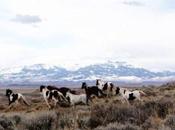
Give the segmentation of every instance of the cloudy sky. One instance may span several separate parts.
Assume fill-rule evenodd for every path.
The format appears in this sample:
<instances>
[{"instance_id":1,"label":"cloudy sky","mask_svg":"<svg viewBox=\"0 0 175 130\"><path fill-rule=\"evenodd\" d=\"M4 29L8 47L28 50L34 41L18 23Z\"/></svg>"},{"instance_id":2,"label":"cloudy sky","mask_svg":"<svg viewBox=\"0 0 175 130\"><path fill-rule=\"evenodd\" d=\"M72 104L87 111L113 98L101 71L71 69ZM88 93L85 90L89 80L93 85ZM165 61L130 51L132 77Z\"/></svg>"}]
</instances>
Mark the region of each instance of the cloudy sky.
<instances>
[{"instance_id":1,"label":"cloudy sky","mask_svg":"<svg viewBox=\"0 0 175 130\"><path fill-rule=\"evenodd\" d=\"M104 62L109 60L114 61L125 61L132 65L146 68L154 71L175 70L175 0L0 0L0 68L28 65L40 63L52 65L62 65L70 67L74 67L75 64L79 64L83 65Z\"/></svg>"}]
</instances>

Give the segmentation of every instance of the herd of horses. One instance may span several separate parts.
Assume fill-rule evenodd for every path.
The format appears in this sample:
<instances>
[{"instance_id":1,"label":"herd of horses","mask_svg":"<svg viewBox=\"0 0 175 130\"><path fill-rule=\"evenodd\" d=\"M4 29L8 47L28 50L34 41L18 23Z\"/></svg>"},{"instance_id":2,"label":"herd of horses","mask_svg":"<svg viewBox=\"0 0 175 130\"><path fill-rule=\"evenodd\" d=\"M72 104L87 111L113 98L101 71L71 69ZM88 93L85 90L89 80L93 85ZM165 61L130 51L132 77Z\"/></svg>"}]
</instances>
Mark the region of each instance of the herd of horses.
<instances>
[{"instance_id":1,"label":"herd of horses","mask_svg":"<svg viewBox=\"0 0 175 130\"><path fill-rule=\"evenodd\" d=\"M88 106L90 101L91 103L94 96L100 98L108 98L112 96L120 95L122 97L123 101L127 102L129 105L129 101L133 100L137 100L142 101L141 97L142 95L146 95L143 91L137 90L135 90L131 91L126 88L123 88L115 86L112 82L104 82L100 79L97 79L96 81L96 85L92 86L88 86L86 82L83 82L81 88L82 90L83 88L85 92L82 94L77 94L77 92L66 87L62 87L60 88L53 86L48 85L50 86L41 85L40 88L40 92L41 92L46 103L49 109L53 108L50 106L51 101L54 102L54 107L55 107L61 103L66 103L70 105L71 106L75 106L76 104L80 104L80 103ZM9 108L11 108L12 104L17 103L21 100L28 106L30 105L27 101L24 95L20 93L15 93L11 90L10 89L6 89L6 96L8 97L9 103Z\"/></svg>"}]
</instances>

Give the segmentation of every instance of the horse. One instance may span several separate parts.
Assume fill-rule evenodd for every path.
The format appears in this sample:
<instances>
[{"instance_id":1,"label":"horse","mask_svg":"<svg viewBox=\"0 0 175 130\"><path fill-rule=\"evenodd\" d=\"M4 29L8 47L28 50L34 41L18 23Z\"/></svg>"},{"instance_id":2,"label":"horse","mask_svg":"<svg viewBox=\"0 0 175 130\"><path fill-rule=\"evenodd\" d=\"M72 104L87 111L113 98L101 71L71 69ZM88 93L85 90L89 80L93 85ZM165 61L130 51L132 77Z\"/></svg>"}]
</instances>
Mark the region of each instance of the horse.
<instances>
[{"instance_id":1,"label":"horse","mask_svg":"<svg viewBox=\"0 0 175 130\"><path fill-rule=\"evenodd\" d=\"M77 95L73 94L68 91L66 94L66 97L71 106L73 106L80 103L86 104L86 94L81 94Z\"/></svg>"},{"instance_id":2,"label":"horse","mask_svg":"<svg viewBox=\"0 0 175 130\"><path fill-rule=\"evenodd\" d=\"M120 94L128 104L130 102L128 101L137 100L142 101L141 96L144 95L145 96L146 95L143 91L139 90L129 91L129 90L125 88L121 88L117 87L116 90L116 94Z\"/></svg>"},{"instance_id":3,"label":"horse","mask_svg":"<svg viewBox=\"0 0 175 130\"><path fill-rule=\"evenodd\" d=\"M88 106L88 101L90 100L92 99L90 99L92 95L94 95L98 97L103 97L107 95L103 93L102 90L101 90L96 86L90 86L88 87L85 81L84 83L83 81L82 86L82 87L80 88L85 89L87 99L86 97L86 103Z\"/></svg>"},{"instance_id":4,"label":"horse","mask_svg":"<svg viewBox=\"0 0 175 130\"><path fill-rule=\"evenodd\" d=\"M30 104L27 102L25 97L20 93L15 93L10 89L6 89L6 96L8 97L9 103L9 108L11 108L11 105L15 103L17 103L18 105L19 100L22 100L25 105L29 106Z\"/></svg>"},{"instance_id":5,"label":"horse","mask_svg":"<svg viewBox=\"0 0 175 130\"><path fill-rule=\"evenodd\" d=\"M58 98L60 98L61 96L62 100L64 96L65 97L67 92L70 91L71 93L75 93L75 91L73 91L68 88L64 87L58 88L54 86L48 85L50 86L46 86L42 85L40 87L40 92L42 92L44 99L46 103L50 110L51 106L50 107L49 102L50 100L54 100L55 104L56 104L57 101L58 103ZM55 89L55 93L54 91Z\"/></svg>"},{"instance_id":6,"label":"horse","mask_svg":"<svg viewBox=\"0 0 175 130\"><path fill-rule=\"evenodd\" d=\"M46 86L42 85L40 87L40 92L41 92L46 103L50 110L51 107L49 103L50 97L50 91L54 90L55 89L50 89Z\"/></svg>"},{"instance_id":7,"label":"horse","mask_svg":"<svg viewBox=\"0 0 175 130\"><path fill-rule=\"evenodd\" d=\"M113 83L111 82L106 82L106 83L101 80L102 79L97 79L96 82L96 86L101 90L107 94L107 98L108 97L112 95L114 95L115 91L115 88Z\"/></svg>"},{"instance_id":8,"label":"horse","mask_svg":"<svg viewBox=\"0 0 175 130\"><path fill-rule=\"evenodd\" d=\"M48 87L47 85L48 90L56 90L62 93L65 98L66 94L68 91L74 94L76 94L76 91L71 90L70 88L64 87L58 88L54 86L49 85Z\"/></svg>"},{"instance_id":9,"label":"horse","mask_svg":"<svg viewBox=\"0 0 175 130\"><path fill-rule=\"evenodd\" d=\"M54 103L55 108L57 104L61 102L68 102L64 95L59 91L57 90L51 90L49 95L49 99L51 99L55 102Z\"/></svg>"}]
</instances>

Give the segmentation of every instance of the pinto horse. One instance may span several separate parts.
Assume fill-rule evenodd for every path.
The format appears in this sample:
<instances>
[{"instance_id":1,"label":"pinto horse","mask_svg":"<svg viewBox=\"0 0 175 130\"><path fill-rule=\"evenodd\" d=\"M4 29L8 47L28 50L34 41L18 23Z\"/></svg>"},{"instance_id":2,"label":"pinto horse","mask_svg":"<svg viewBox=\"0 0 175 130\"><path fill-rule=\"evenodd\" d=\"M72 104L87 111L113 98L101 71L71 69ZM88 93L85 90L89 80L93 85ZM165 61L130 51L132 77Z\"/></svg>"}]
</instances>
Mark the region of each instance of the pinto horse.
<instances>
[{"instance_id":1,"label":"pinto horse","mask_svg":"<svg viewBox=\"0 0 175 130\"><path fill-rule=\"evenodd\" d=\"M116 94L120 94L127 103L129 103L129 101L136 100L142 101L141 96L144 95L145 96L146 95L143 91L139 90L129 91L129 90L125 88L121 88L117 87L116 90Z\"/></svg>"},{"instance_id":2,"label":"pinto horse","mask_svg":"<svg viewBox=\"0 0 175 130\"><path fill-rule=\"evenodd\" d=\"M112 95L114 95L115 91L115 89L114 84L110 82L106 82L106 83L101 80L102 79L97 79L96 82L96 86L101 90L107 94L107 98L108 97Z\"/></svg>"},{"instance_id":3,"label":"pinto horse","mask_svg":"<svg viewBox=\"0 0 175 130\"><path fill-rule=\"evenodd\" d=\"M29 106L29 103L27 102L25 97L20 93L15 93L10 89L6 89L6 96L8 97L9 103L9 108L11 108L11 105L15 103L18 103L20 99L21 100L22 100L25 105Z\"/></svg>"},{"instance_id":4,"label":"pinto horse","mask_svg":"<svg viewBox=\"0 0 175 130\"><path fill-rule=\"evenodd\" d=\"M75 91L69 90L71 89L65 87L59 88L58 88L54 86L49 86L51 85L47 86L41 85L40 87L40 91L43 95L44 99L46 103L50 110L51 107L49 103L50 100L53 100L55 102L55 106L59 101L65 100L66 93L69 91L72 93L75 93Z\"/></svg>"},{"instance_id":5,"label":"pinto horse","mask_svg":"<svg viewBox=\"0 0 175 130\"><path fill-rule=\"evenodd\" d=\"M64 95L59 91L57 90L53 90L51 91L50 92L49 99L53 100L55 105L54 104L55 108L57 104L61 102L68 102Z\"/></svg>"}]
</instances>

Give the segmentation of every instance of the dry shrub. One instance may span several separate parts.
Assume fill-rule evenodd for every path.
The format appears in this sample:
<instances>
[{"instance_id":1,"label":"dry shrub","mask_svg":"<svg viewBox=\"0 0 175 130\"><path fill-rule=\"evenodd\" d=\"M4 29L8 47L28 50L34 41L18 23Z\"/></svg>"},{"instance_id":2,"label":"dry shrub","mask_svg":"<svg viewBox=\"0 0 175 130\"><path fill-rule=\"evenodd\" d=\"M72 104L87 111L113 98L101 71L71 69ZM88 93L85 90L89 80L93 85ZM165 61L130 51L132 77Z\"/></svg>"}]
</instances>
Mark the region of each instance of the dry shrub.
<instances>
[{"instance_id":1,"label":"dry shrub","mask_svg":"<svg viewBox=\"0 0 175 130\"><path fill-rule=\"evenodd\" d=\"M142 124L142 128L145 130L153 129L157 130L160 126L161 123L162 125L162 120L160 118L154 117L150 116L152 117L150 117Z\"/></svg>"},{"instance_id":2,"label":"dry shrub","mask_svg":"<svg viewBox=\"0 0 175 130\"><path fill-rule=\"evenodd\" d=\"M90 116L86 115L84 116L79 116L77 120L78 128L83 129L84 130L89 128L90 124Z\"/></svg>"},{"instance_id":3,"label":"dry shrub","mask_svg":"<svg viewBox=\"0 0 175 130\"><path fill-rule=\"evenodd\" d=\"M106 105L108 106L102 105L97 105L92 108L92 112L91 116L90 121L91 128L94 128L101 125L106 125L112 122L118 122L123 124L127 122L133 123L135 124L139 124L145 120L143 119L141 119L140 116L140 112L132 106L128 107L126 106L120 106L114 105L110 104L112 105Z\"/></svg>"},{"instance_id":4,"label":"dry shrub","mask_svg":"<svg viewBox=\"0 0 175 130\"><path fill-rule=\"evenodd\" d=\"M172 129L174 129L175 127L175 115L172 115L168 117L167 118L165 122L165 126L167 126L171 128Z\"/></svg>"},{"instance_id":5,"label":"dry shrub","mask_svg":"<svg viewBox=\"0 0 175 130\"><path fill-rule=\"evenodd\" d=\"M129 124L125 124L125 125L117 123L112 123L106 126L107 127L102 127L102 126L95 129L96 130L140 130L142 129L138 126L136 126Z\"/></svg>"},{"instance_id":6,"label":"dry shrub","mask_svg":"<svg viewBox=\"0 0 175 130\"><path fill-rule=\"evenodd\" d=\"M163 125L162 125L156 130L175 130L170 128L170 127Z\"/></svg>"},{"instance_id":7,"label":"dry shrub","mask_svg":"<svg viewBox=\"0 0 175 130\"><path fill-rule=\"evenodd\" d=\"M70 129L70 128L74 127L75 121L74 123L74 118L69 116L70 115L61 115L59 119L59 120L58 124L59 128L65 129L66 128Z\"/></svg>"},{"instance_id":8,"label":"dry shrub","mask_svg":"<svg viewBox=\"0 0 175 130\"><path fill-rule=\"evenodd\" d=\"M139 104L133 106L121 105L119 106L114 104L104 105L95 105L92 109L91 117L90 120L90 124L91 128L94 128L101 125L106 125L112 122L117 122L123 124L128 123L141 126L150 116L157 117L163 119L165 119L167 115L172 113L174 108L173 101L169 98L165 98L167 99L163 99L156 101L150 101L143 104L139 103Z\"/></svg>"},{"instance_id":9,"label":"dry shrub","mask_svg":"<svg viewBox=\"0 0 175 130\"><path fill-rule=\"evenodd\" d=\"M0 123L1 129L8 130L14 130L15 129L14 125L12 121L6 117L0 117Z\"/></svg>"},{"instance_id":10,"label":"dry shrub","mask_svg":"<svg viewBox=\"0 0 175 130\"><path fill-rule=\"evenodd\" d=\"M170 98L163 98L165 99L161 99L157 101L150 101L145 103L144 105L138 106L136 106L149 116L158 116L158 117L163 119L166 118L166 117L168 114L173 112L174 105L172 99Z\"/></svg>"},{"instance_id":11,"label":"dry shrub","mask_svg":"<svg viewBox=\"0 0 175 130\"><path fill-rule=\"evenodd\" d=\"M0 130L5 130L1 125L0 126Z\"/></svg>"},{"instance_id":12,"label":"dry shrub","mask_svg":"<svg viewBox=\"0 0 175 130\"><path fill-rule=\"evenodd\" d=\"M153 97L157 96L156 89L154 88L155 89L148 87L150 88L145 88L144 91L146 94L146 96L155 96Z\"/></svg>"},{"instance_id":13,"label":"dry shrub","mask_svg":"<svg viewBox=\"0 0 175 130\"><path fill-rule=\"evenodd\" d=\"M90 125L89 121L90 117L82 117L84 118L80 118L77 120L78 128L83 129L88 129L88 128Z\"/></svg>"},{"instance_id":14,"label":"dry shrub","mask_svg":"<svg viewBox=\"0 0 175 130\"><path fill-rule=\"evenodd\" d=\"M20 122L21 124L22 118L22 117L18 115L13 115L7 118L10 119L13 123L15 126L19 124Z\"/></svg>"},{"instance_id":15,"label":"dry shrub","mask_svg":"<svg viewBox=\"0 0 175 130\"><path fill-rule=\"evenodd\" d=\"M56 121L56 117L54 113L43 113L34 117L25 119L23 122L23 126L24 126L26 130L51 130L55 128Z\"/></svg>"}]
</instances>

